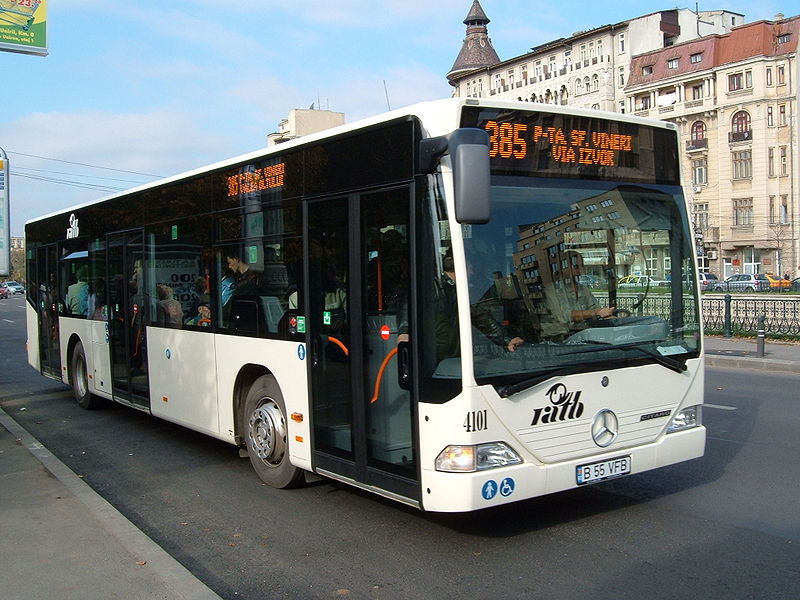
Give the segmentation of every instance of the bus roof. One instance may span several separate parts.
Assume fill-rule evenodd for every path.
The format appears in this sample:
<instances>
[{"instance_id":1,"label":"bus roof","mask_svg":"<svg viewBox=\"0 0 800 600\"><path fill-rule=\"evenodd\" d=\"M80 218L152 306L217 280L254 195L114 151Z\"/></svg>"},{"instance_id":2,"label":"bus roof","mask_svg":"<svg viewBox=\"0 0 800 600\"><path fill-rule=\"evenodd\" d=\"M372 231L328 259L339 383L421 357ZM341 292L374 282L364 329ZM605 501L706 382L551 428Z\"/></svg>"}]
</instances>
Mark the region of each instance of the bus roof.
<instances>
[{"instance_id":1,"label":"bus roof","mask_svg":"<svg viewBox=\"0 0 800 600\"><path fill-rule=\"evenodd\" d=\"M560 113L591 118L602 118L673 130L677 127L672 123L622 114L566 106L515 101L498 101L482 98L450 98L419 103L304 136L270 147L257 150L157 180L63 209L26 221L25 225L76 211L80 209L149 189L190 178L211 171L218 170L278 154L319 141L330 139L365 128L404 117L414 116L420 118L428 136L444 135L459 127L460 108L465 105Z\"/></svg>"}]
</instances>

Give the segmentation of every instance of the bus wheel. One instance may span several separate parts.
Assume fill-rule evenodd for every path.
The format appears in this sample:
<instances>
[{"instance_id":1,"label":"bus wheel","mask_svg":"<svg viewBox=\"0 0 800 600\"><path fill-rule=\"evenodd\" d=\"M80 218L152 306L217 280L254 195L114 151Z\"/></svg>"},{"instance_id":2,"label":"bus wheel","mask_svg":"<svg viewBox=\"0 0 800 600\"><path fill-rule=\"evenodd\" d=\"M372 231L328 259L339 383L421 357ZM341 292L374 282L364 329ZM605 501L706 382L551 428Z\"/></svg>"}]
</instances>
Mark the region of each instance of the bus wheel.
<instances>
[{"instance_id":1,"label":"bus wheel","mask_svg":"<svg viewBox=\"0 0 800 600\"><path fill-rule=\"evenodd\" d=\"M250 389L245 401L245 409L242 415L242 427L250 461L261 480L273 487L280 488L296 487L304 482L304 472L290 463L288 452L288 431L285 405L278 385L273 376L264 374L256 380Z\"/></svg>"},{"instance_id":2,"label":"bus wheel","mask_svg":"<svg viewBox=\"0 0 800 600\"><path fill-rule=\"evenodd\" d=\"M99 404L99 398L90 393L88 382L88 372L85 354L82 343L78 342L74 349L72 356L71 363L72 384L73 394L79 406L84 409L91 409L96 408Z\"/></svg>"}]
</instances>

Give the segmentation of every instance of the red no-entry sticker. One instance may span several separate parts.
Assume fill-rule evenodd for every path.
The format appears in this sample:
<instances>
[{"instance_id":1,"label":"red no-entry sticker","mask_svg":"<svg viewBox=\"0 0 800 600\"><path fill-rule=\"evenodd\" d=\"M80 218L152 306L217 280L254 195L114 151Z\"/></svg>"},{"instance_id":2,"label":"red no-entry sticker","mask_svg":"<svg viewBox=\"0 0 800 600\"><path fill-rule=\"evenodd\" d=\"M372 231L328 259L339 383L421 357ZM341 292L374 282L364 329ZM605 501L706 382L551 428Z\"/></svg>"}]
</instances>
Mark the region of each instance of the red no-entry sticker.
<instances>
[{"instance_id":1,"label":"red no-entry sticker","mask_svg":"<svg viewBox=\"0 0 800 600\"><path fill-rule=\"evenodd\" d=\"M382 339L387 341L390 337L390 329L388 325L383 325L380 330L380 334Z\"/></svg>"}]
</instances>

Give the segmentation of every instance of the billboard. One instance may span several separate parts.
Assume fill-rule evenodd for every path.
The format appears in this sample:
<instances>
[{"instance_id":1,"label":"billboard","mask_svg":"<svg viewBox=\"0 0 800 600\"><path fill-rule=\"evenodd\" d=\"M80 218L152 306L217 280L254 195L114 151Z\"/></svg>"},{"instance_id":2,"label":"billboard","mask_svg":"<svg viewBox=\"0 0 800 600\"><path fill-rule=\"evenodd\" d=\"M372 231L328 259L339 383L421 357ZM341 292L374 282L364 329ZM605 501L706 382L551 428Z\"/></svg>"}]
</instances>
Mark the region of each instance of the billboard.
<instances>
[{"instance_id":1,"label":"billboard","mask_svg":"<svg viewBox=\"0 0 800 600\"><path fill-rule=\"evenodd\" d=\"M45 56L48 54L46 29L47 23L47 0L0 0L0 50Z\"/></svg>"},{"instance_id":2,"label":"billboard","mask_svg":"<svg viewBox=\"0 0 800 600\"><path fill-rule=\"evenodd\" d=\"M9 199L9 164L5 152L0 147L0 276L5 277L9 276L11 268L10 245Z\"/></svg>"}]
</instances>

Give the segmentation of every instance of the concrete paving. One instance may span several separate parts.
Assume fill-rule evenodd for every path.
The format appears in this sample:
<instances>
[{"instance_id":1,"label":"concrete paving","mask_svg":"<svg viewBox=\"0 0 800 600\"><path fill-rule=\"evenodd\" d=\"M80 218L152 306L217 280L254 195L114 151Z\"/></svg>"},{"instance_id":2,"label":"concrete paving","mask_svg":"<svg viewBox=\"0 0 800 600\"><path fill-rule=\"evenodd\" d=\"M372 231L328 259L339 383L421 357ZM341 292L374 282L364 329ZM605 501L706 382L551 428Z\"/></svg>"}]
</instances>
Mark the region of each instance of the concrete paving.
<instances>
[{"instance_id":1,"label":"concrete paving","mask_svg":"<svg viewBox=\"0 0 800 600\"><path fill-rule=\"evenodd\" d=\"M5 599L32 598L67 600L159 599L198 600L221 600L218 596L117 511L0 408L0 565L0 596ZM768 340L764 345L764 355L760 357L756 339L707 336L705 340L706 366L742 368L785 373L800 373L800 344Z\"/></svg>"},{"instance_id":2,"label":"concrete paving","mask_svg":"<svg viewBox=\"0 0 800 600\"><path fill-rule=\"evenodd\" d=\"M0 408L0 565L0 597L6 599L103 600L118 599L132 600L220 600L219 596L207 587L122 515L10 417Z\"/></svg>"}]
</instances>

